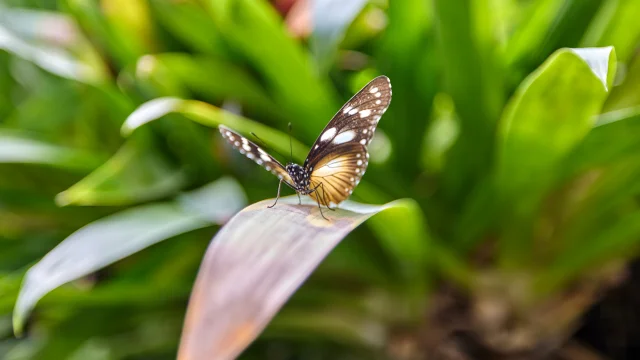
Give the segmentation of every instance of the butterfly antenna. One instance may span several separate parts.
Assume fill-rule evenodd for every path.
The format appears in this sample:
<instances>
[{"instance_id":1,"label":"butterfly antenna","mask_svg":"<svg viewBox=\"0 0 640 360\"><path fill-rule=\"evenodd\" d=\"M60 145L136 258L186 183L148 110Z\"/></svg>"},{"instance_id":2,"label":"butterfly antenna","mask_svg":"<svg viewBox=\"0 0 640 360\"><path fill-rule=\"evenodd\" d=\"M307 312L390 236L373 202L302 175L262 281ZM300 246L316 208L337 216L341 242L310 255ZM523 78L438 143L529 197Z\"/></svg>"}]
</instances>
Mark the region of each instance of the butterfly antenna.
<instances>
[{"instance_id":1,"label":"butterfly antenna","mask_svg":"<svg viewBox=\"0 0 640 360\"><path fill-rule=\"evenodd\" d=\"M290 141L290 162L293 162L292 151L292 125L290 121L288 124L288 125Z\"/></svg>"},{"instance_id":2,"label":"butterfly antenna","mask_svg":"<svg viewBox=\"0 0 640 360\"><path fill-rule=\"evenodd\" d=\"M260 138L253 132L250 132L266 150L275 152L277 154L281 157L284 158L284 156L276 150L270 147Z\"/></svg>"}]
</instances>

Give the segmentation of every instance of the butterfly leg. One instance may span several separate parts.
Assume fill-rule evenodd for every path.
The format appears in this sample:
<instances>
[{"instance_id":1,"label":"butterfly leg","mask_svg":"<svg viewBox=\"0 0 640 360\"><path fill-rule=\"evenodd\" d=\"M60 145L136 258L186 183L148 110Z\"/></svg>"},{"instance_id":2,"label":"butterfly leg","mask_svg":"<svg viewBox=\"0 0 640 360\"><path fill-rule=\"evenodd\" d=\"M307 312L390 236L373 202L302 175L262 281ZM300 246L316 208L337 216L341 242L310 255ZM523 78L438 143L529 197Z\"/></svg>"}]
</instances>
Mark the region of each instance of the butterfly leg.
<instances>
[{"instance_id":1,"label":"butterfly leg","mask_svg":"<svg viewBox=\"0 0 640 360\"><path fill-rule=\"evenodd\" d=\"M326 218L323 213L322 210L320 202L320 199L317 195L316 197L318 207L322 217L326 220L328 221L330 220ZM318 187L322 186L324 184L320 183L312 189L310 193L313 192L317 191ZM323 195L324 193L324 187L322 187L323 189ZM323 200L324 202L324 199Z\"/></svg>"},{"instance_id":2,"label":"butterfly leg","mask_svg":"<svg viewBox=\"0 0 640 360\"><path fill-rule=\"evenodd\" d=\"M296 192L297 196L298 194L299 201L299 205L301 205L301 198L300 193Z\"/></svg>"},{"instance_id":3,"label":"butterfly leg","mask_svg":"<svg viewBox=\"0 0 640 360\"><path fill-rule=\"evenodd\" d=\"M272 208L276 205L280 195L281 185L283 180L280 180L278 188L277 195L276 199L273 205L269 206L268 207L268 208Z\"/></svg>"},{"instance_id":4,"label":"butterfly leg","mask_svg":"<svg viewBox=\"0 0 640 360\"><path fill-rule=\"evenodd\" d=\"M330 211L335 211L335 208L331 208L329 205L329 201L327 201L326 195L327 195L326 191L324 189L324 183L320 183L319 186L321 186L323 191L323 201L327 209L332 210Z\"/></svg>"}]
</instances>

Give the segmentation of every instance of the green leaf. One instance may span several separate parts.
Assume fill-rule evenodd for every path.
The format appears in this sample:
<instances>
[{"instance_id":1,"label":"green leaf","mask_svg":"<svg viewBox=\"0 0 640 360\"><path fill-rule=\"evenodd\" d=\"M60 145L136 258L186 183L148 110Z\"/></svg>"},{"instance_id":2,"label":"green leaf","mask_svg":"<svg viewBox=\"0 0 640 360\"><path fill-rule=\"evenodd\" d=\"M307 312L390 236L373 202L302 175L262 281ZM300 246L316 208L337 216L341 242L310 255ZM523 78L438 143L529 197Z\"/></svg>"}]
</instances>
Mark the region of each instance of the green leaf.
<instances>
[{"instance_id":1,"label":"green leaf","mask_svg":"<svg viewBox=\"0 0 640 360\"><path fill-rule=\"evenodd\" d=\"M423 284L428 261L431 240L426 220L417 202L410 199L403 200L403 206L389 208L368 222L368 224L379 238L383 247L391 256L403 274L415 284ZM399 223L403 223L402 227L395 226Z\"/></svg>"},{"instance_id":2,"label":"green leaf","mask_svg":"<svg viewBox=\"0 0 640 360\"><path fill-rule=\"evenodd\" d=\"M338 0L319 0L311 2L311 22L313 25L313 32L310 40L311 47L321 72L322 73L327 73L337 53L338 47L343 38L348 27L362 10L367 3L367 0L357 0L345 2Z\"/></svg>"},{"instance_id":3,"label":"green leaf","mask_svg":"<svg viewBox=\"0 0 640 360\"><path fill-rule=\"evenodd\" d=\"M599 112L606 97L615 71L615 53L611 47L598 49L563 49L558 51L524 81L506 108L499 129L497 155L496 182L500 200L512 205L507 221L508 225L503 245L512 248L506 251L504 260L509 259L517 263L516 252L524 256L528 251L526 238L530 232L524 227L531 226L530 217L535 210L544 190L548 187L554 171L560 160L580 142L593 126L595 115Z\"/></svg>"},{"instance_id":4,"label":"green leaf","mask_svg":"<svg viewBox=\"0 0 640 360\"><path fill-rule=\"evenodd\" d=\"M151 7L155 12L160 23L167 27L170 32L196 51L219 56L227 56L226 49L217 28L210 18L202 8L189 2L169 2L162 0L153 0L149 2Z\"/></svg>"},{"instance_id":5,"label":"green leaf","mask_svg":"<svg viewBox=\"0 0 640 360\"><path fill-rule=\"evenodd\" d=\"M192 294L187 312L178 358L187 360L212 359L233 359L253 341L285 302L335 246L353 229L370 217L381 211L406 206L405 201L401 200L383 205L369 205L346 201L335 211L322 210L329 220L322 219L316 203L306 197L302 205L298 205L298 197L292 196L281 199L274 208L266 208L273 203L273 199L262 201L249 206L236 215L213 239L203 261Z\"/></svg>"},{"instance_id":6,"label":"green leaf","mask_svg":"<svg viewBox=\"0 0 640 360\"><path fill-rule=\"evenodd\" d=\"M612 89L612 93L607 100L603 111L607 111L619 110L640 105L640 56L635 56L628 65L621 84L619 84Z\"/></svg>"},{"instance_id":7,"label":"green leaf","mask_svg":"<svg viewBox=\"0 0 640 360\"><path fill-rule=\"evenodd\" d=\"M66 169L78 171L89 171L99 166L102 159L100 157L85 151L61 146L49 143L26 136L18 132L5 129L0 129L0 163L20 163L46 165Z\"/></svg>"},{"instance_id":8,"label":"green leaf","mask_svg":"<svg viewBox=\"0 0 640 360\"><path fill-rule=\"evenodd\" d=\"M582 172L605 167L609 164L614 163L640 151L640 142L636 136L640 131L640 106L611 112L600 115L594 128L563 162L565 165L561 170L559 177L564 178L578 174Z\"/></svg>"},{"instance_id":9,"label":"green leaf","mask_svg":"<svg viewBox=\"0 0 640 360\"><path fill-rule=\"evenodd\" d=\"M545 294L554 291L579 275L585 273L585 269L595 269L595 266L601 266L609 261L629 258L637 254L640 232L640 211L636 210L621 217L617 216L613 223L609 222L605 225L600 224L598 233L590 238L583 238L573 246L568 248L549 265L545 267L537 279L537 286L539 291Z\"/></svg>"},{"instance_id":10,"label":"green leaf","mask_svg":"<svg viewBox=\"0 0 640 360\"><path fill-rule=\"evenodd\" d=\"M615 54L611 47L598 49L563 49L558 51L524 81L508 105L500 124L499 141L497 152L497 181L503 193L508 197L518 198L521 191L540 185L539 177L547 172L588 133L594 124L594 117L599 111L606 97L608 88L614 72Z\"/></svg>"},{"instance_id":11,"label":"green leaf","mask_svg":"<svg viewBox=\"0 0 640 360\"><path fill-rule=\"evenodd\" d=\"M39 299L52 290L68 282L89 274L114 262L161 241L179 234L226 221L246 203L242 188L232 179L221 179L198 190L181 195L175 202L151 204L129 209L90 223L72 234L50 252L27 272L14 311L14 329L17 334L21 333L27 316Z\"/></svg>"},{"instance_id":12,"label":"green leaf","mask_svg":"<svg viewBox=\"0 0 640 360\"><path fill-rule=\"evenodd\" d=\"M302 138L310 143L315 139L328 120L339 108L335 101L335 94L327 81L320 77L309 56L297 42L287 33L280 17L266 0L230 0L226 1L210 0L201 0L206 4L213 19L230 46L241 55L262 75L272 96L289 119L303 119L307 125L301 128Z\"/></svg>"},{"instance_id":13,"label":"green leaf","mask_svg":"<svg viewBox=\"0 0 640 360\"><path fill-rule=\"evenodd\" d=\"M289 135L272 129L260 123L248 119L203 102L192 100L186 100L168 97L151 100L143 104L127 118L122 126L121 132L126 136L142 125L155 120L169 113L178 113L205 126L214 127L224 125L245 134L252 132L256 133L277 151L283 153L289 153ZM309 148L293 138L293 157L302 162L308 152Z\"/></svg>"},{"instance_id":14,"label":"green leaf","mask_svg":"<svg viewBox=\"0 0 640 360\"><path fill-rule=\"evenodd\" d=\"M0 22L0 48L17 56L33 63L45 70L59 76L90 84L97 84L103 82L106 77L106 72L98 62L80 58L69 51L53 43L31 42L24 39L13 33ZM1 6L0 11L6 11ZM74 36L72 33L65 36ZM85 51L90 52L86 48Z\"/></svg>"},{"instance_id":15,"label":"green leaf","mask_svg":"<svg viewBox=\"0 0 640 360\"><path fill-rule=\"evenodd\" d=\"M139 60L137 74L139 78L161 82L169 78L199 95L204 95L208 101L218 103L224 100L231 100L239 102L242 106L255 113L277 120L283 121L282 112L273 102L262 87L248 73L233 63L209 57L195 56L187 54L170 53L155 55L148 55ZM281 123L286 126L286 121Z\"/></svg>"},{"instance_id":16,"label":"green leaf","mask_svg":"<svg viewBox=\"0 0 640 360\"><path fill-rule=\"evenodd\" d=\"M56 196L56 202L61 206L72 205L127 205L160 198L176 192L184 185L186 180L184 174L168 163L151 145L141 142L137 142L132 139L123 145L114 156L101 166L74 185Z\"/></svg>"},{"instance_id":17,"label":"green leaf","mask_svg":"<svg viewBox=\"0 0 640 360\"><path fill-rule=\"evenodd\" d=\"M440 85L438 75L442 71L439 66L440 59L433 36L425 36L433 32L433 16L430 4L421 0L389 1L388 16L388 24L381 36L376 57L377 69L367 69L371 74L364 71L360 75L362 83L358 85L358 89L372 76L379 72L386 75L391 79L393 87L393 100L380 126L389 136L393 144L392 160L395 168L410 176L419 170L415 167L420 158L422 142L418 141L406 141L406 139L414 139L416 135L424 133L428 123L434 97ZM395 187L398 183L391 180ZM409 118L413 121L401 121Z\"/></svg>"},{"instance_id":18,"label":"green leaf","mask_svg":"<svg viewBox=\"0 0 640 360\"><path fill-rule=\"evenodd\" d=\"M448 198L460 204L480 179L487 175L492 158L495 129L502 105L503 99L502 70L497 65L495 50L497 41L492 36L492 20L486 10L487 5L473 4L471 0L455 1L440 0L435 2L435 8L439 38L439 45L444 57L443 68L446 89L453 99L460 124L460 133L448 156L444 171L444 190ZM476 23L489 26L488 30L482 27L476 27Z\"/></svg>"},{"instance_id":19,"label":"green leaf","mask_svg":"<svg viewBox=\"0 0 640 360\"><path fill-rule=\"evenodd\" d=\"M517 28L509 40L505 52L505 60L507 64L512 65L525 59L535 52L535 49L542 47L546 36L554 21L562 10L565 3L553 0L542 0L531 3L526 10L528 15L524 16L524 20Z\"/></svg>"},{"instance_id":20,"label":"green leaf","mask_svg":"<svg viewBox=\"0 0 640 360\"><path fill-rule=\"evenodd\" d=\"M637 48L638 39L640 36L640 24L637 20L640 16L640 5L637 1L631 0L619 0L615 1L604 1L583 37L580 45L584 47L593 46L613 46L616 50L616 54L619 61L626 64L632 57Z\"/></svg>"},{"instance_id":21,"label":"green leaf","mask_svg":"<svg viewBox=\"0 0 640 360\"><path fill-rule=\"evenodd\" d=\"M148 48L142 46L144 41L138 37L145 31L146 24L139 26L146 16L145 12L135 5L141 5L140 0L131 1L128 5L133 6L119 9L114 1L122 1L118 0L106 1L102 3L80 0L65 0L60 2L62 7L72 15L84 33L102 48L107 55L109 60L116 63L111 65L122 67L134 62L141 56L149 52ZM124 11L133 15L131 19L122 21L129 24L121 24L117 17L125 15ZM126 27L142 29L142 32L127 33ZM140 18L136 18L138 14Z\"/></svg>"}]
</instances>

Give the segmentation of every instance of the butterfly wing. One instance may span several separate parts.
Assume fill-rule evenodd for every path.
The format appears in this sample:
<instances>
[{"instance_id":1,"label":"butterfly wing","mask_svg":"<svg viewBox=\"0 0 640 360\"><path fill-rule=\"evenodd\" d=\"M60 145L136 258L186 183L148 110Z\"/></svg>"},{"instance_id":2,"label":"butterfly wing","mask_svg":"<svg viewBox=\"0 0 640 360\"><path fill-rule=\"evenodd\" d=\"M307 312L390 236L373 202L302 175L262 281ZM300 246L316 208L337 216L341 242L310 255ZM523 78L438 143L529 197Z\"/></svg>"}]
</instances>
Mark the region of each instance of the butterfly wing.
<instances>
[{"instance_id":1,"label":"butterfly wing","mask_svg":"<svg viewBox=\"0 0 640 360\"><path fill-rule=\"evenodd\" d=\"M246 138L234 131L220 124L219 129L224 139L241 153L266 169L293 188L294 188L293 181L283 165L261 148Z\"/></svg>"},{"instance_id":2,"label":"butterfly wing","mask_svg":"<svg viewBox=\"0 0 640 360\"><path fill-rule=\"evenodd\" d=\"M391 100L391 85L389 79L385 76L379 76L371 81L348 101L333 117L315 142L305 162L304 167L310 174L310 187L315 190L310 196L326 206L334 206L348 198L366 170L368 163L369 155L367 149L381 117L387 109Z\"/></svg>"}]
</instances>

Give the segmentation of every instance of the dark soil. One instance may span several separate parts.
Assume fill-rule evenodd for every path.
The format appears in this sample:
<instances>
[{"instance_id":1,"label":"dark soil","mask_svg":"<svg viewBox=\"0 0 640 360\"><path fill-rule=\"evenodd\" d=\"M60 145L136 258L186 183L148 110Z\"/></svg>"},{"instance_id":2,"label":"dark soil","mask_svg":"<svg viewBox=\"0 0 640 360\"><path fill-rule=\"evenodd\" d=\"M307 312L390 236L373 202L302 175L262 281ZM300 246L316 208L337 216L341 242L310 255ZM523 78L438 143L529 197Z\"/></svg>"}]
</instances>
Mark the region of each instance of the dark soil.
<instances>
[{"instance_id":1,"label":"dark soil","mask_svg":"<svg viewBox=\"0 0 640 360\"><path fill-rule=\"evenodd\" d=\"M583 325L576 335L577 339L595 349L606 358L613 360L631 360L640 359L640 261L637 261L630 266L627 280L616 288L610 290L604 298L585 315Z\"/></svg>"}]
</instances>

